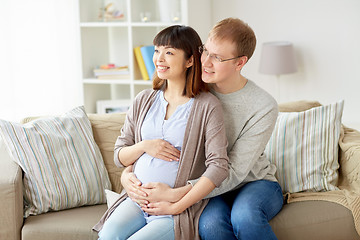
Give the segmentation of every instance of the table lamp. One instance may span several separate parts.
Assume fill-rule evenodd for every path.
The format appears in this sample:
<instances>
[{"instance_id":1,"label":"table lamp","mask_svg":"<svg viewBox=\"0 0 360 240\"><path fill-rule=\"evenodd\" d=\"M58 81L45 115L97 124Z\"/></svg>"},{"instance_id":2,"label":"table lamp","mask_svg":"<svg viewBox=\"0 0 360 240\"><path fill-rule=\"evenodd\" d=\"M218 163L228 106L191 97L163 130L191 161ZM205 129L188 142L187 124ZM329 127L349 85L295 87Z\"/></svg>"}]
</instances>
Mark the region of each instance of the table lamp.
<instances>
[{"instance_id":1,"label":"table lamp","mask_svg":"<svg viewBox=\"0 0 360 240\"><path fill-rule=\"evenodd\" d=\"M260 63L259 72L265 74L269 74L276 75L278 84L278 100L280 100L280 75L285 74L293 73L297 71L297 67L295 55L292 43L285 41L279 41L275 42L269 42L263 43L262 48Z\"/></svg>"}]
</instances>

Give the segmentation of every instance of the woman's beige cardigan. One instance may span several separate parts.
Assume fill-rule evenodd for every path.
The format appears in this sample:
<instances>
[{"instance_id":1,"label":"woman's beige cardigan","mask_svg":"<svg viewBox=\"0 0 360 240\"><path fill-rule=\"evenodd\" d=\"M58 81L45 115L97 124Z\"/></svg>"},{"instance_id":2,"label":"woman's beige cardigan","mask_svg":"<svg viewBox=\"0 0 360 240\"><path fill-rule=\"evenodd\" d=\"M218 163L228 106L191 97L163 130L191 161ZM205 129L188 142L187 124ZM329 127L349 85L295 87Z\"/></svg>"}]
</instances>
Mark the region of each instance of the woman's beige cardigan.
<instances>
[{"instance_id":1,"label":"woman's beige cardigan","mask_svg":"<svg viewBox=\"0 0 360 240\"><path fill-rule=\"evenodd\" d=\"M196 179L203 176L209 178L217 187L228 175L227 141L223 121L223 116L221 104L217 98L209 93L202 93L196 97L191 110L185 132L178 173L175 183L175 187L180 187L186 185L189 179ZM153 102L157 91L149 89L141 92L136 98L133 105L128 113L123 127L121 131L121 135L117 140L115 146L115 155L122 147L129 146L141 141L140 129L146 114ZM174 215L174 221L175 239L199 239L198 232L198 226L199 218L208 201L209 200L201 200L178 215ZM126 192L123 196L111 206L98 223L92 229L96 231L100 231L104 223L114 210L126 197ZM118 159L114 162L120 167Z\"/></svg>"}]
</instances>

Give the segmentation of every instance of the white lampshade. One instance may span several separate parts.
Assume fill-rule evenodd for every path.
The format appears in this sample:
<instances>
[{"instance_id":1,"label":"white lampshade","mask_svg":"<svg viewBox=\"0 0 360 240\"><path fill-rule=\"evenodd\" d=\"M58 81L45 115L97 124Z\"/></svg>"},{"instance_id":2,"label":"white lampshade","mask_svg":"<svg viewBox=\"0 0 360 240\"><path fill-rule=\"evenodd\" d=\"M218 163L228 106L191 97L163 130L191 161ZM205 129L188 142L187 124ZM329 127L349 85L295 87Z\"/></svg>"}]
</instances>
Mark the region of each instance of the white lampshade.
<instances>
[{"instance_id":1,"label":"white lampshade","mask_svg":"<svg viewBox=\"0 0 360 240\"><path fill-rule=\"evenodd\" d=\"M293 73L297 71L297 67L295 55L293 48L293 45L289 42L282 41L280 42L268 42L263 44L262 49L259 72L266 74L272 74L277 75Z\"/></svg>"}]
</instances>

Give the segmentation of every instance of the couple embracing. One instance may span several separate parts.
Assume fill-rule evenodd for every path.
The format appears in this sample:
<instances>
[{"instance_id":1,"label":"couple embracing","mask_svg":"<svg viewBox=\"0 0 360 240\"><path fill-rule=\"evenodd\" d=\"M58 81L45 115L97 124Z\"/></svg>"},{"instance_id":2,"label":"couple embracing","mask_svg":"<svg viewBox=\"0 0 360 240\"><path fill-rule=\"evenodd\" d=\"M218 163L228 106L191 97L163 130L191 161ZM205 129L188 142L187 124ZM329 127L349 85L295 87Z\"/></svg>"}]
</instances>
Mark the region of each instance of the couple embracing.
<instances>
[{"instance_id":1,"label":"couple embracing","mask_svg":"<svg viewBox=\"0 0 360 240\"><path fill-rule=\"evenodd\" d=\"M153 81L153 89L145 90L139 93L128 113L120 135L115 143L114 160L119 167L127 166L122 175L122 183L125 190L123 196L113 204L94 228L98 233L100 239L231 239L277 239L268 222L281 210L283 202L282 190L274 176L276 169L266 158L263 152L273 130L278 114L277 103L270 95L250 80L241 75L241 70L253 54L256 44L256 38L252 29L240 19L228 18L216 24L210 32L206 43L202 44L200 37L191 27L177 25L166 28L157 34L153 42L155 49L153 59L156 69Z\"/></svg>"}]
</instances>

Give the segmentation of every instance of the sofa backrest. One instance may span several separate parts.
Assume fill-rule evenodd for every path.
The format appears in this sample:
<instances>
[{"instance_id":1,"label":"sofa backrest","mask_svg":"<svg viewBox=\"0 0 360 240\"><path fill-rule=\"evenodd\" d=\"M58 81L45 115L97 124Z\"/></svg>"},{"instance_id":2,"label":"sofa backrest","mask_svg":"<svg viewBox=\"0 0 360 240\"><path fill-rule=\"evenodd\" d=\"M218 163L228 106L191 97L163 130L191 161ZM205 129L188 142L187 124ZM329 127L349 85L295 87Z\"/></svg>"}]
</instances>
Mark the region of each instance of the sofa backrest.
<instances>
[{"instance_id":1,"label":"sofa backrest","mask_svg":"<svg viewBox=\"0 0 360 240\"><path fill-rule=\"evenodd\" d=\"M114 145L117 138L120 134L120 130L124 123L126 115L126 113L112 113L110 114L88 114L89 119L91 123L94 137L95 140L100 149L107 170L109 175L112 186L112 190L116 192L120 193L122 189L121 180L121 174L124 168L119 168L115 165L114 160Z\"/></svg>"},{"instance_id":2,"label":"sofa backrest","mask_svg":"<svg viewBox=\"0 0 360 240\"><path fill-rule=\"evenodd\" d=\"M299 101L283 103L279 104L279 112L299 112L303 111L316 107L321 106L321 104L317 101L309 101L301 100L303 101Z\"/></svg>"}]
</instances>

